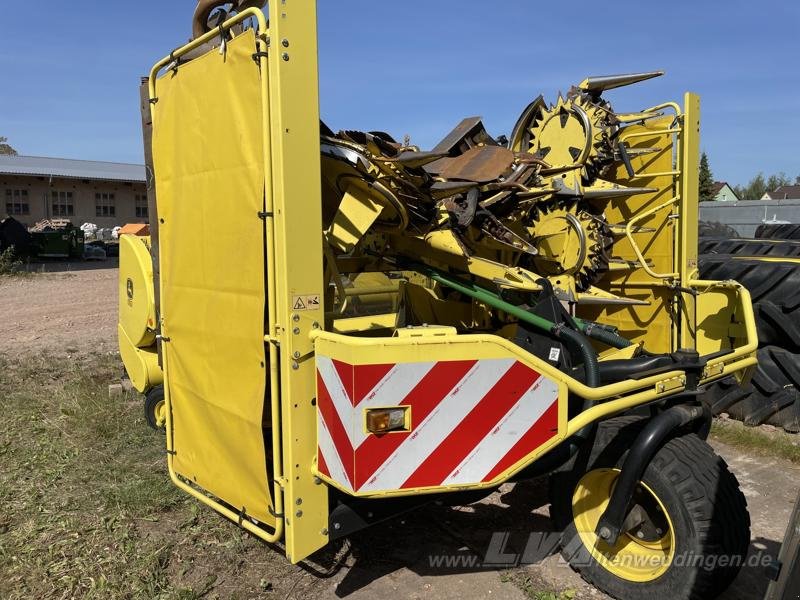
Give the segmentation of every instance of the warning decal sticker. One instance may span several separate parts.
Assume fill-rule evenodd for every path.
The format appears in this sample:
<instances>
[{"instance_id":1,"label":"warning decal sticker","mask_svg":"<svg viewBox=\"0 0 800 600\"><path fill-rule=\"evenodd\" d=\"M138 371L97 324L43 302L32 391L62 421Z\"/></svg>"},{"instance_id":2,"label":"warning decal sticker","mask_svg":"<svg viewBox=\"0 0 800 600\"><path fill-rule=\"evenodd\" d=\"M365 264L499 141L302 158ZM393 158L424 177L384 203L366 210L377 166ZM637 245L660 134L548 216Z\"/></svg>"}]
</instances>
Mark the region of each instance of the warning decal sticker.
<instances>
[{"instance_id":1,"label":"warning decal sticker","mask_svg":"<svg viewBox=\"0 0 800 600\"><path fill-rule=\"evenodd\" d=\"M296 311L317 310L320 306L320 294L313 294L311 295L303 295L293 296L292 303L292 310Z\"/></svg>"}]
</instances>

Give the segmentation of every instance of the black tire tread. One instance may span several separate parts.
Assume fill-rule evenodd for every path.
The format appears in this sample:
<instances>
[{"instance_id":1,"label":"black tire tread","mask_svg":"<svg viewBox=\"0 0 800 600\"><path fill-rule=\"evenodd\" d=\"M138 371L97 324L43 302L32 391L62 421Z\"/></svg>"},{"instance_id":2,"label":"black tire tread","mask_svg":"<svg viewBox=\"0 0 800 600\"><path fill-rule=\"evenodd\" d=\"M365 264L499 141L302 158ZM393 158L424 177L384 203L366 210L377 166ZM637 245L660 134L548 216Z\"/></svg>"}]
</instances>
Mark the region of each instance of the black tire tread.
<instances>
[{"instance_id":1,"label":"black tire tread","mask_svg":"<svg viewBox=\"0 0 800 600\"><path fill-rule=\"evenodd\" d=\"M731 556L746 556L750 539L750 521L744 496L735 477L724 462L709 445L695 434L689 433L669 440L659 450L645 473L645 479L657 472L666 476L670 483L679 494L692 517L699 540L699 545L706 553ZM600 426L587 468L619 464L646 419L639 417L622 417L607 421ZM689 598L697 600L716 597L732 582L739 570L740 565L727 567L713 572L698 570ZM577 478L570 479L564 476L553 484L553 499L551 510L557 526L564 529L571 521L571 508L565 507L564 491L573 489ZM602 582L596 580L591 569L574 568L589 583L604 590ZM565 558L568 562L571 558L565 554ZM620 457L613 461L615 454Z\"/></svg>"},{"instance_id":2,"label":"black tire tread","mask_svg":"<svg viewBox=\"0 0 800 600\"><path fill-rule=\"evenodd\" d=\"M765 346L770 345L779 346L794 352L800 352L800 322L795 311L784 311L781 307L768 300L754 304L754 310L758 334L759 343Z\"/></svg>"},{"instance_id":3,"label":"black tire tread","mask_svg":"<svg viewBox=\"0 0 800 600\"><path fill-rule=\"evenodd\" d=\"M699 221L698 226L698 234L700 238L709 237L734 238L738 238L739 236L738 232L730 226L719 222L711 221Z\"/></svg>"},{"instance_id":4,"label":"black tire tread","mask_svg":"<svg viewBox=\"0 0 800 600\"><path fill-rule=\"evenodd\" d=\"M746 256L799 257L800 253L800 240L784 240L727 238L710 237L700 239L698 247L699 254L716 254Z\"/></svg>"},{"instance_id":5,"label":"black tire tread","mask_svg":"<svg viewBox=\"0 0 800 600\"><path fill-rule=\"evenodd\" d=\"M760 224L755 231L755 238L765 239L800 240L800 224Z\"/></svg>"},{"instance_id":6,"label":"black tire tread","mask_svg":"<svg viewBox=\"0 0 800 600\"><path fill-rule=\"evenodd\" d=\"M779 307L786 313L797 311L800 307L800 262L762 261L755 259L740 259L727 255L706 254L701 256L699 260L700 275L703 279L716 280L735 280L750 291L753 303L770 302Z\"/></svg>"},{"instance_id":7,"label":"black tire tread","mask_svg":"<svg viewBox=\"0 0 800 600\"><path fill-rule=\"evenodd\" d=\"M163 431L163 427L159 427L156 421L155 412L155 408L158 403L164 399L164 391L163 386L159 385L152 388L145 393L144 406L144 414L146 422L151 428L159 431Z\"/></svg>"},{"instance_id":8,"label":"black tire tread","mask_svg":"<svg viewBox=\"0 0 800 600\"><path fill-rule=\"evenodd\" d=\"M707 391L705 398L715 416L727 411L729 416L750 426L757 426L765 423L784 428L787 432L796 433L800 432L800 355L776 346L767 346L758 350L758 367L750 383L739 387L732 376L714 384Z\"/></svg>"}]
</instances>

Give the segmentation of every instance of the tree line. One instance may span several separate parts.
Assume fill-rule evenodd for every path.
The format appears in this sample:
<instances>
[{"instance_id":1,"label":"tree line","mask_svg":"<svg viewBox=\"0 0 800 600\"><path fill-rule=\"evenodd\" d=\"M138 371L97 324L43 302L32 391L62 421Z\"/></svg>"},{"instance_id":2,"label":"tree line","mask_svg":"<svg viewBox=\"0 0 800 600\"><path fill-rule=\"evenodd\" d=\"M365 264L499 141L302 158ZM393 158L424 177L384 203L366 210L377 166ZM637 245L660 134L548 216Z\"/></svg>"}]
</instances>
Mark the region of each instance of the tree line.
<instances>
[{"instance_id":1,"label":"tree line","mask_svg":"<svg viewBox=\"0 0 800 600\"><path fill-rule=\"evenodd\" d=\"M793 179L784 172L768 175L760 172L743 185L733 185L732 189L740 200L760 200L765 193L773 191L779 187L790 185L800 185L800 174ZM699 201L709 201L714 200L714 179L707 155L704 151L701 156L699 178Z\"/></svg>"},{"instance_id":2,"label":"tree line","mask_svg":"<svg viewBox=\"0 0 800 600\"><path fill-rule=\"evenodd\" d=\"M0 155L11 155L16 156L18 153L12 146L7 143L7 138L0 135Z\"/></svg>"}]
</instances>

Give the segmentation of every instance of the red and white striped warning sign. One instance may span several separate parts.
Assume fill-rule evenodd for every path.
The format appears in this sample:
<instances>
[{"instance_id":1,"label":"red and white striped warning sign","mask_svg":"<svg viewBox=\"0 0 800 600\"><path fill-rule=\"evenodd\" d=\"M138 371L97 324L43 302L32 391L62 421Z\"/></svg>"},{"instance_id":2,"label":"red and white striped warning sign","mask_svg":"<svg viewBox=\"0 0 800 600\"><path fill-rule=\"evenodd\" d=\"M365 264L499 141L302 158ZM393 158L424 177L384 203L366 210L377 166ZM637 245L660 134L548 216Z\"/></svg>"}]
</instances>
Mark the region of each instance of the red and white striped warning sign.
<instances>
[{"instance_id":1,"label":"red and white striped warning sign","mask_svg":"<svg viewBox=\"0 0 800 600\"><path fill-rule=\"evenodd\" d=\"M473 484L492 480L556 435L558 427L558 387L556 382L543 376L515 359L498 359L354 365L317 355L318 417L318 468L321 473L352 492L368 492L437 486ZM374 435L365 431L364 410L368 408L408 406L411 414L411 431Z\"/></svg>"}]
</instances>

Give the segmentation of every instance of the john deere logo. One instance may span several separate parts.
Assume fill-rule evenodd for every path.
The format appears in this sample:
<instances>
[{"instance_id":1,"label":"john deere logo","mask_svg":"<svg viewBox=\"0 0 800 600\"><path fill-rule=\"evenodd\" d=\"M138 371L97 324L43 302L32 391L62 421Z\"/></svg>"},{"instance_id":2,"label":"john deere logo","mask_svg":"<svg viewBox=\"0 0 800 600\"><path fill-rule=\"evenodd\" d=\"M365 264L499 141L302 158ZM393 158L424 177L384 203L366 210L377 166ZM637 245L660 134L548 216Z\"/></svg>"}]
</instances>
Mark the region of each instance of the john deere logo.
<instances>
[{"instance_id":1,"label":"john deere logo","mask_svg":"<svg viewBox=\"0 0 800 600\"><path fill-rule=\"evenodd\" d=\"M128 299L132 301L134 293L134 288L132 279L128 278L126 282L126 290Z\"/></svg>"}]
</instances>

